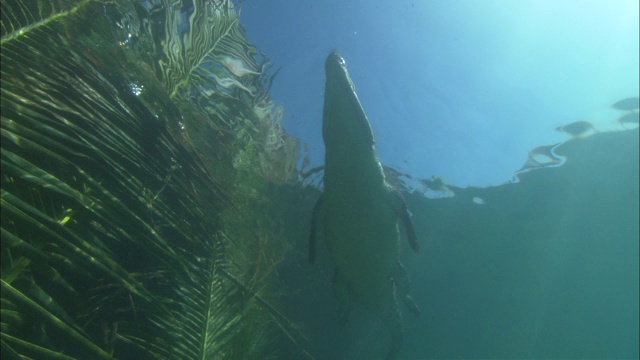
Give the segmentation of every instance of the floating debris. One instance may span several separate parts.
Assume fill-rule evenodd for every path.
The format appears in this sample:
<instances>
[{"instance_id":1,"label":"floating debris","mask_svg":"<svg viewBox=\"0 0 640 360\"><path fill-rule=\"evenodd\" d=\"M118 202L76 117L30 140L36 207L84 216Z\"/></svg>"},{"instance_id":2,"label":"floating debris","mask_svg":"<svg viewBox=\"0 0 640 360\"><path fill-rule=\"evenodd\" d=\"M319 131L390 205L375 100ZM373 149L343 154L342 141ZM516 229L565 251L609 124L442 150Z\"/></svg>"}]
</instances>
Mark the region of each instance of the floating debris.
<instances>
[{"instance_id":1,"label":"floating debris","mask_svg":"<svg viewBox=\"0 0 640 360\"><path fill-rule=\"evenodd\" d=\"M618 118L618 122L622 125L628 124L639 125L640 113L636 112L630 112Z\"/></svg>"},{"instance_id":2,"label":"floating debris","mask_svg":"<svg viewBox=\"0 0 640 360\"><path fill-rule=\"evenodd\" d=\"M639 122L639 114L638 110L640 106L640 99L637 97L632 97L630 98L624 99L617 102L612 105L613 108L623 111L627 111L627 113L621 116L618 120L619 124L626 129L628 124L635 125L637 126Z\"/></svg>"},{"instance_id":3,"label":"floating debris","mask_svg":"<svg viewBox=\"0 0 640 360\"><path fill-rule=\"evenodd\" d=\"M449 188L441 177L432 176L430 179L420 179L419 182L423 185L425 189L422 193L429 198L442 198L451 197L455 195L453 190Z\"/></svg>"},{"instance_id":4,"label":"floating debris","mask_svg":"<svg viewBox=\"0 0 640 360\"><path fill-rule=\"evenodd\" d=\"M477 197L473 197L472 202L475 204L480 205L484 205L485 203L485 201L481 198Z\"/></svg>"},{"instance_id":5,"label":"floating debris","mask_svg":"<svg viewBox=\"0 0 640 360\"><path fill-rule=\"evenodd\" d=\"M555 148L561 144L560 144L546 145L537 147L533 149L529 152L528 157L525 163L522 168L516 171L516 175L520 173L526 172L534 169L546 167L553 167L562 165L567 159L554 153Z\"/></svg>"},{"instance_id":6,"label":"floating debris","mask_svg":"<svg viewBox=\"0 0 640 360\"><path fill-rule=\"evenodd\" d=\"M592 123L588 121L577 121L572 123L558 127L554 130L568 134L573 138L583 138L592 135L597 132Z\"/></svg>"},{"instance_id":7,"label":"floating debris","mask_svg":"<svg viewBox=\"0 0 640 360\"><path fill-rule=\"evenodd\" d=\"M626 111L632 111L639 108L640 106L640 99L637 97L631 97L619 101L613 104L612 107L619 110Z\"/></svg>"},{"instance_id":8,"label":"floating debris","mask_svg":"<svg viewBox=\"0 0 640 360\"><path fill-rule=\"evenodd\" d=\"M425 179L421 180L424 186L431 190L438 191L442 191L446 190L446 185L444 184L444 180L440 177L433 176L429 179Z\"/></svg>"}]
</instances>

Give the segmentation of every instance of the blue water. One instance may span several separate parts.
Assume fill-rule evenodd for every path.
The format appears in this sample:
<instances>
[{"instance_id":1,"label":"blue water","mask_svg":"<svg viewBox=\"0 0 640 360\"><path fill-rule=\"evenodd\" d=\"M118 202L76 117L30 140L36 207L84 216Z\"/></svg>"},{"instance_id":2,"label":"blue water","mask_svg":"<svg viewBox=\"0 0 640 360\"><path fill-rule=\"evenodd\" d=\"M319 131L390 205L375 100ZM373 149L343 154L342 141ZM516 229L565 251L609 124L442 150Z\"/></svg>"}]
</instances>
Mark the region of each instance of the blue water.
<instances>
[{"instance_id":1,"label":"blue water","mask_svg":"<svg viewBox=\"0 0 640 360\"><path fill-rule=\"evenodd\" d=\"M639 250L638 203L638 130L621 133L600 134L566 143L558 148L558 153L569 159L563 166L524 173L520 183L488 188L454 188L454 197L429 199L418 193L405 194L422 249L421 254L415 255L405 242L401 247L401 258L412 279L412 294L423 315L417 319L405 311L405 341L399 359L485 358L610 359L638 359ZM289 316L307 329L316 359L383 359L389 345L388 332L379 319L355 306L347 325L342 329L337 322L338 303L331 291L332 264L328 253L320 251L315 266L309 267L302 258L283 265L279 272L286 285L305 288L303 292L284 299ZM299 251L306 252L306 223L311 211L306 209L290 218L290 231L300 239ZM474 198L483 200L483 204L474 203Z\"/></svg>"},{"instance_id":2,"label":"blue water","mask_svg":"<svg viewBox=\"0 0 640 360\"><path fill-rule=\"evenodd\" d=\"M521 167L531 149L565 140L568 136L554 130L559 126L582 120L592 122L598 130L618 131L623 129L617 121L622 114L610 107L615 101L639 94L639 2L632 0L570 2L549 0L530 2L500 0L422 1L295 1L275 0L267 2L253 1L241 2L241 20L249 39L263 50L277 68L282 67L271 89L273 100L285 106L284 129L309 145L310 167L322 164L324 152L320 134L324 77L322 69L326 55L335 48L343 55L376 137L379 156L384 164L422 178L437 176L456 186L476 186L497 185L510 181L514 172Z\"/></svg>"},{"instance_id":3,"label":"blue water","mask_svg":"<svg viewBox=\"0 0 640 360\"><path fill-rule=\"evenodd\" d=\"M412 294L424 314L418 320L405 313L405 340L399 359L480 358L549 358L553 359L638 358L638 345L638 112L611 107L619 100L639 96L638 2L621 0L581 2L455 1L251 2L243 2L241 19L250 39L281 69L272 88L273 99L285 106L284 128L308 145L309 168L322 164L324 151L321 134L324 56L331 50L338 50L344 57L375 134L378 154L383 164L407 175L401 178L423 252L415 256L404 243L400 255L412 278ZM378 318L356 307L346 327L337 326L338 304L331 291L332 264L326 251L319 254L319 263L308 269L301 259L282 266L281 278L295 288L303 284L305 291L284 300L290 317L304 326L312 344L312 354L319 359L383 359L389 345L388 333ZM292 234L300 239L298 250L305 253L311 201L290 220ZM433 179L447 187L428 188L424 179Z\"/></svg>"}]
</instances>

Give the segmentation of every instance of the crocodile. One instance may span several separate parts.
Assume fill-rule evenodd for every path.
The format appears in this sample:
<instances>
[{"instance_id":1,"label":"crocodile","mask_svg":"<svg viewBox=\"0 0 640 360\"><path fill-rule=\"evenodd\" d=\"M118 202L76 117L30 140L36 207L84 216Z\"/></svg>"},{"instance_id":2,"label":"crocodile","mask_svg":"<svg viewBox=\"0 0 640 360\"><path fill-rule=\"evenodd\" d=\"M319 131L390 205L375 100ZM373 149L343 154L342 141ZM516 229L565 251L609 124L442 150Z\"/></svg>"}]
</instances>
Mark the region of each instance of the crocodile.
<instances>
[{"instance_id":1,"label":"crocodile","mask_svg":"<svg viewBox=\"0 0 640 360\"><path fill-rule=\"evenodd\" d=\"M391 333L391 346L386 359L394 359L401 348L403 337L403 324L398 302L404 303L412 314L419 316L420 311L409 294L409 279L405 269L399 260L399 222L405 229L409 245L415 252L419 252L419 245L407 205L400 193L387 183L382 166L377 157L372 129L357 95L343 58L336 52L331 52L326 59L325 68L326 77L322 129L325 152L323 191L312 212L309 242L309 262L313 262L316 256L316 239L323 236L335 267L332 288L340 304L338 320L342 326L347 322L351 299L377 316L385 323Z\"/></svg>"}]
</instances>

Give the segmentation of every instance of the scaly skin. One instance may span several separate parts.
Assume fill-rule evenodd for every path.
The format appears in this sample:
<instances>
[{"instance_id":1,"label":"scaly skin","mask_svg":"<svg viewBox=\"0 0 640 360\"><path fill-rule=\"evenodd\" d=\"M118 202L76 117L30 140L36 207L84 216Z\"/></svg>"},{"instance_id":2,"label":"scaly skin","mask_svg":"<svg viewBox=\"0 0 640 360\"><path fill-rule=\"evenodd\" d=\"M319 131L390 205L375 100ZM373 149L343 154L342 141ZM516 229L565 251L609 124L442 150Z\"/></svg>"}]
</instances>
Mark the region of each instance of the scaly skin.
<instances>
[{"instance_id":1,"label":"scaly skin","mask_svg":"<svg viewBox=\"0 0 640 360\"><path fill-rule=\"evenodd\" d=\"M347 321L349 299L352 299L381 318L390 329L392 342L388 358L393 359L400 348L402 340L402 322L397 300L402 300L414 314L418 315L419 311L409 296L409 281L403 268L398 259L399 246L398 219L404 224L411 247L417 252L418 244L405 202L395 190L386 183L382 167L376 155L374 138L369 123L360 103L342 57L334 52L328 56L325 64L326 80L323 122L323 138L325 146L324 192L313 210L310 241L310 262L315 258L316 231L323 234L336 269L333 285L334 291L341 304L340 317L341 324Z\"/></svg>"}]
</instances>

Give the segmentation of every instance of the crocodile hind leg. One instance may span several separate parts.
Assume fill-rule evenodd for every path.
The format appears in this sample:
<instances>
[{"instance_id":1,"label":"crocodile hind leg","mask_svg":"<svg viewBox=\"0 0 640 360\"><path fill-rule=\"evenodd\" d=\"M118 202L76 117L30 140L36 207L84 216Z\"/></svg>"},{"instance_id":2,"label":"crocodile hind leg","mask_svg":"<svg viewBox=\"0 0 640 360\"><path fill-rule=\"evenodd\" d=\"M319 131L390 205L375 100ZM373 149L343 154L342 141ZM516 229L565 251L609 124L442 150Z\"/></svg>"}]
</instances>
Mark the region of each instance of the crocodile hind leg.
<instances>
[{"instance_id":1,"label":"crocodile hind leg","mask_svg":"<svg viewBox=\"0 0 640 360\"><path fill-rule=\"evenodd\" d=\"M410 290L410 281L405 269L403 265L398 261L394 267L392 275L392 278L396 288L396 292L397 296L406 306L410 312L416 316L420 316L420 311L414 301L409 294Z\"/></svg>"}]
</instances>

